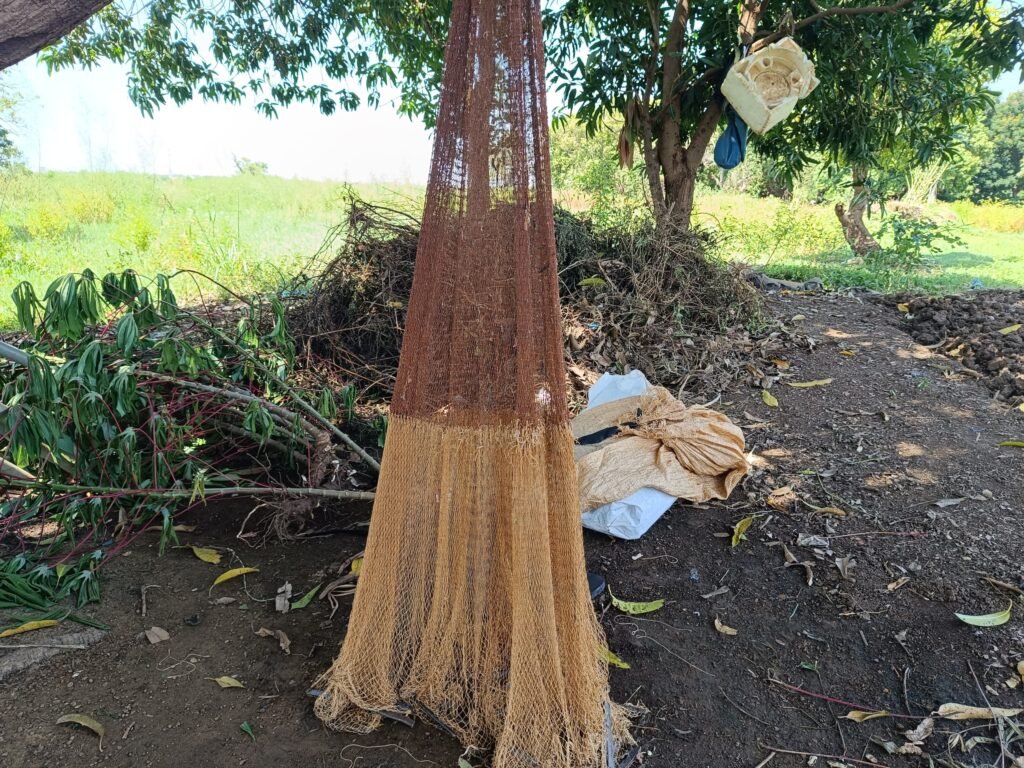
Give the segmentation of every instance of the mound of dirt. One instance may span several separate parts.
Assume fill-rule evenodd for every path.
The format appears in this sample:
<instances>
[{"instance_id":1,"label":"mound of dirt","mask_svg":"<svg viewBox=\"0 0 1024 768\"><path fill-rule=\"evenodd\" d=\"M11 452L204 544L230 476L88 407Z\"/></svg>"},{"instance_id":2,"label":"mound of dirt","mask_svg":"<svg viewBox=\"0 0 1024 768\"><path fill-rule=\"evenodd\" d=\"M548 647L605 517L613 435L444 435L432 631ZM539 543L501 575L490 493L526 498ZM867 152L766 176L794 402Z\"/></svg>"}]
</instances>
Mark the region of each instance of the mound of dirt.
<instances>
[{"instance_id":1,"label":"mound of dirt","mask_svg":"<svg viewBox=\"0 0 1024 768\"><path fill-rule=\"evenodd\" d=\"M735 270L714 258L713 236L697 231L657 233L651 227L629 232L599 231L591 221L564 210L555 210L555 228L567 364L577 402L601 372L637 369L674 393L689 392L698 397L716 395L730 382L758 371L795 339L765 309L759 293ZM293 287L288 325L311 367L333 366L349 378L362 380L362 389L385 399L390 393L397 367L419 231L418 221L406 214L364 202L353 195L349 201L349 221L335 230L304 272L310 277Z\"/></svg>"},{"instance_id":2,"label":"mound of dirt","mask_svg":"<svg viewBox=\"0 0 1024 768\"><path fill-rule=\"evenodd\" d=\"M1014 405L1024 400L1024 291L993 291L942 297L918 297L907 302L907 324L909 332L917 342L958 360L968 369L977 372L998 397Z\"/></svg>"}]
</instances>

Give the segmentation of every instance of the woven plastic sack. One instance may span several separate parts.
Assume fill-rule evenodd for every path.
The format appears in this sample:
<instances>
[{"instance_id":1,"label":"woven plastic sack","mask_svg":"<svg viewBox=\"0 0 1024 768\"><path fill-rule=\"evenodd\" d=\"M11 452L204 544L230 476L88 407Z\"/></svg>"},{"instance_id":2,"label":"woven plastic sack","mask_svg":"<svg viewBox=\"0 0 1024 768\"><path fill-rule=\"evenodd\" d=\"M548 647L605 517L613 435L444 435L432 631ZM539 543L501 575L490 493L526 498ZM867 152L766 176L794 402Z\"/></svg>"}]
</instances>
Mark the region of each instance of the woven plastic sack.
<instances>
[{"instance_id":1,"label":"woven plastic sack","mask_svg":"<svg viewBox=\"0 0 1024 768\"><path fill-rule=\"evenodd\" d=\"M609 704L603 637L591 604L586 577L572 441L568 417L556 269L539 0L454 0L432 162L406 328L364 563L341 653L322 681L315 711L331 727L365 734L389 715L418 716L455 735L464 745L493 750L493 768L604 768L625 736L617 709Z\"/></svg>"}]
</instances>

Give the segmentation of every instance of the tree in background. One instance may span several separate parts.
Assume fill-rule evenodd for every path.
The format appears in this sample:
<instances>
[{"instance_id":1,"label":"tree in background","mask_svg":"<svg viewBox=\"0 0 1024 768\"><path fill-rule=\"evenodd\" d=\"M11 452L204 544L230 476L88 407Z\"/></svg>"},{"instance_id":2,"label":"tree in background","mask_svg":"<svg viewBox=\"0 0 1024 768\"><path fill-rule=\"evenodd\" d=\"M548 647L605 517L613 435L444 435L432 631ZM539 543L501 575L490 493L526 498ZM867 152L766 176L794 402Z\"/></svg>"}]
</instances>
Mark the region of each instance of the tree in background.
<instances>
[{"instance_id":1,"label":"tree in background","mask_svg":"<svg viewBox=\"0 0 1024 768\"><path fill-rule=\"evenodd\" d=\"M815 46L845 51L845 57L828 57L817 62L817 73L822 82L813 96L801 103L790 120L755 143L758 151L774 159L791 173L798 173L814 160L822 159L827 173L849 173L852 196L848 203L836 203L835 210L849 245L861 257L881 249L863 220L871 202L903 193L910 169L934 169L956 157L971 122L993 104L995 95L986 89L987 82L1005 65L1000 51L983 47L984 33L972 24L926 23L911 17L873 16L861 21L860 30L844 29L841 24L820 27L807 34L816 38ZM851 66L849 62L862 62L874 56L870 66ZM821 153L812 159L809 149Z\"/></svg>"},{"instance_id":2,"label":"tree in background","mask_svg":"<svg viewBox=\"0 0 1024 768\"><path fill-rule=\"evenodd\" d=\"M973 176L972 197L977 200L991 199L1018 200L1024 199L1024 89L1014 93L991 109L984 123L987 130L983 136L984 142L979 147L977 167Z\"/></svg>"},{"instance_id":3,"label":"tree in background","mask_svg":"<svg viewBox=\"0 0 1024 768\"><path fill-rule=\"evenodd\" d=\"M904 92L916 86L918 50L941 28L971 28L976 38L961 45L961 55L979 67L995 70L1020 57L1024 39L1024 7L990 15L985 0L896 0L888 5L866 0L840 0L826 7L817 0L797 0L790 4L761 0L557 0L544 11L550 80L561 94L565 108L592 129L612 119L624 125L624 155L639 146L657 219L688 226L700 163L723 115L719 86L741 43L753 50L793 33L825 75L840 73L845 83L855 74L876 87ZM346 2L342 0L275 0L269 3L210 3L203 0L161 0L141 6L118 0L44 54L50 67L92 66L104 59L130 63L129 94L146 114L170 100L179 104L195 96L234 103L255 94L258 109L271 116L282 106L300 100L316 102L324 113L357 107L362 98L375 105L386 87L398 88L400 113L434 119L449 0ZM826 85L811 95L815 105L804 117L826 118L827 127L790 133L800 153L828 150L829 133L839 131L848 147L870 144L879 118L887 129L895 125L890 115L877 114L868 100L850 98L843 88ZM879 17L907 32L879 34Z\"/></svg>"},{"instance_id":4,"label":"tree in background","mask_svg":"<svg viewBox=\"0 0 1024 768\"><path fill-rule=\"evenodd\" d=\"M11 131L16 121L15 109L17 102L16 94L8 89L1 77L0 80L0 170L7 169L19 162L21 158L13 139Z\"/></svg>"}]
</instances>

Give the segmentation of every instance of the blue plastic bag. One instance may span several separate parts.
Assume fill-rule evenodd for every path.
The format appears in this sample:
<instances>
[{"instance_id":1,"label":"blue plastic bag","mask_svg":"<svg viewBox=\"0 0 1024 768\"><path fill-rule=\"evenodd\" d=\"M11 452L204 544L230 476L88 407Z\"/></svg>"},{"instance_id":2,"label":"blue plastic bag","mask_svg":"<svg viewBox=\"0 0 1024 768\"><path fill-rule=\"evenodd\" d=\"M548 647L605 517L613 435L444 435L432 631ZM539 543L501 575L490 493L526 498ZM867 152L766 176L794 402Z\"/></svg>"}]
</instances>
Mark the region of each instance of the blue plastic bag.
<instances>
[{"instance_id":1,"label":"blue plastic bag","mask_svg":"<svg viewBox=\"0 0 1024 768\"><path fill-rule=\"evenodd\" d=\"M728 125L718 140L714 150L714 159L716 164L726 170L730 170L744 161L746 151L748 128L746 124L730 106L725 107Z\"/></svg>"}]
</instances>

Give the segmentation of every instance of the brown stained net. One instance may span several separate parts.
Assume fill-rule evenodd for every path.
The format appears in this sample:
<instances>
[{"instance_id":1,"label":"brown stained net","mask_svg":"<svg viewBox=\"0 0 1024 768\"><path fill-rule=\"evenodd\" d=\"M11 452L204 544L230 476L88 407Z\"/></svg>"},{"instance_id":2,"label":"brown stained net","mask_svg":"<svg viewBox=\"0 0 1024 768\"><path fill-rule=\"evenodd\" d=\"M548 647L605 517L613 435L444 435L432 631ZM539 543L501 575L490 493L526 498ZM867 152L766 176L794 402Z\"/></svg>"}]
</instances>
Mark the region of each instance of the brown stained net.
<instances>
[{"instance_id":1,"label":"brown stained net","mask_svg":"<svg viewBox=\"0 0 1024 768\"><path fill-rule=\"evenodd\" d=\"M602 635L591 605L586 581L572 440L568 424L557 289L539 0L454 0L431 175L397 383L365 557L342 651L324 678L316 712L330 727L362 733L376 728L383 716L412 714L452 732L464 745L493 750L494 768L605 768L613 729L624 738L619 713L609 705Z\"/></svg>"},{"instance_id":2,"label":"brown stained net","mask_svg":"<svg viewBox=\"0 0 1024 768\"><path fill-rule=\"evenodd\" d=\"M394 414L454 420L462 424L562 422L566 419L549 162L542 45L537 4L529 0L494 0L490 2L456 2L453 11L433 159L402 356L392 407Z\"/></svg>"}]
</instances>

